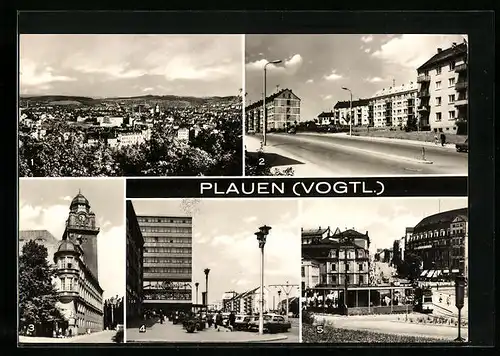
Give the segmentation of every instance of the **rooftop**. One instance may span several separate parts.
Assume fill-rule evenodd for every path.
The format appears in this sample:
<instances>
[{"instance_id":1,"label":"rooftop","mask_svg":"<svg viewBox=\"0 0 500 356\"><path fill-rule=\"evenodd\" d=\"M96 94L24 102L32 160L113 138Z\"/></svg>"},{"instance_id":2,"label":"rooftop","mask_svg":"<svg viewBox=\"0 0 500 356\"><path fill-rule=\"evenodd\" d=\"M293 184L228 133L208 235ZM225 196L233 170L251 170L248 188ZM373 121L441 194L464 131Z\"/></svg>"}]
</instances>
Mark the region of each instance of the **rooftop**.
<instances>
[{"instance_id":1,"label":"rooftop","mask_svg":"<svg viewBox=\"0 0 500 356\"><path fill-rule=\"evenodd\" d=\"M464 40L464 42L457 45L453 45L449 48L442 50L438 49L438 52L427 61L418 68L417 71L420 72L433 67L440 63L444 62L456 57L467 56L467 44Z\"/></svg>"},{"instance_id":2,"label":"rooftop","mask_svg":"<svg viewBox=\"0 0 500 356\"><path fill-rule=\"evenodd\" d=\"M266 97L266 102L268 102L272 101L276 98L282 94L286 92L289 92L293 94L292 90L287 88L285 88L271 95ZM246 107L247 110L255 108L263 105L263 101L261 100L251 104Z\"/></svg>"},{"instance_id":3,"label":"rooftop","mask_svg":"<svg viewBox=\"0 0 500 356\"><path fill-rule=\"evenodd\" d=\"M359 99L357 100L353 100L352 103L352 107L367 106L369 105L369 99ZM339 101L335 104L334 108L336 109L349 108L351 104L350 101Z\"/></svg>"},{"instance_id":4,"label":"rooftop","mask_svg":"<svg viewBox=\"0 0 500 356\"><path fill-rule=\"evenodd\" d=\"M392 86L388 88L384 88L376 92L373 96L373 98L388 96L403 93L410 91L417 91L418 89L418 84L413 82L408 83L400 85L401 86Z\"/></svg>"},{"instance_id":5,"label":"rooftop","mask_svg":"<svg viewBox=\"0 0 500 356\"><path fill-rule=\"evenodd\" d=\"M468 213L468 208L462 208L460 209L456 209L443 212L431 215L426 217L419 222L414 228L414 232L417 233L430 230L441 226L446 224L447 225L451 223L457 216L462 216L467 217Z\"/></svg>"}]
</instances>

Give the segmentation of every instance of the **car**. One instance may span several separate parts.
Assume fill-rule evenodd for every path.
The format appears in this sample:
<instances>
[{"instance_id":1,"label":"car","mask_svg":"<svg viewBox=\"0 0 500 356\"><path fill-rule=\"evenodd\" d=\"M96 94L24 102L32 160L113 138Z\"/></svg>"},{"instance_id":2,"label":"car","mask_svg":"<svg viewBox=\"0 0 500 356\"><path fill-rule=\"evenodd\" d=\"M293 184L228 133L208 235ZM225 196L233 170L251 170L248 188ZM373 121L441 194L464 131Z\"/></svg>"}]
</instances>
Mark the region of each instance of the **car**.
<instances>
[{"instance_id":1,"label":"car","mask_svg":"<svg viewBox=\"0 0 500 356\"><path fill-rule=\"evenodd\" d=\"M249 322L250 322L252 317L248 315L236 315L235 322L235 330L248 330L249 326Z\"/></svg>"},{"instance_id":2,"label":"car","mask_svg":"<svg viewBox=\"0 0 500 356\"><path fill-rule=\"evenodd\" d=\"M264 326L264 330L265 330L272 334L282 332L288 332L291 327L291 323L288 320L288 319L281 315L275 314L265 314L263 320Z\"/></svg>"},{"instance_id":3,"label":"car","mask_svg":"<svg viewBox=\"0 0 500 356\"><path fill-rule=\"evenodd\" d=\"M456 151L459 152L468 152L468 138L462 143L458 143L454 146L456 146Z\"/></svg>"},{"instance_id":4,"label":"car","mask_svg":"<svg viewBox=\"0 0 500 356\"><path fill-rule=\"evenodd\" d=\"M293 127L289 129L288 132L290 134L296 134L296 129L297 128Z\"/></svg>"}]
</instances>

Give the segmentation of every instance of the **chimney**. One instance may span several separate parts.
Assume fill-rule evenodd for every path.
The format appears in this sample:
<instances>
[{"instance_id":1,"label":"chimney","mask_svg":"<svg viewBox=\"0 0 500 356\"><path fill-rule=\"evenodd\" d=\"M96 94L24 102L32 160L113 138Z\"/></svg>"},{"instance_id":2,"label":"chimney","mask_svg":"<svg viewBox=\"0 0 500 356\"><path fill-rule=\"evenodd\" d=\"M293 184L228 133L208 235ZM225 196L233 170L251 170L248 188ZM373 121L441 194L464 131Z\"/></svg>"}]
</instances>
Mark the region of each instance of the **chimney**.
<instances>
[{"instance_id":1,"label":"chimney","mask_svg":"<svg viewBox=\"0 0 500 356\"><path fill-rule=\"evenodd\" d=\"M442 48L437 48L437 53L441 53L442 52Z\"/></svg>"},{"instance_id":2,"label":"chimney","mask_svg":"<svg viewBox=\"0 0 500 356\"><path fill-rule=\"evenodd\" d=\"M456 41L455 43L454 41L452 44L452 47L456 47L457 45Z\"/></svg>"}]
</instances>

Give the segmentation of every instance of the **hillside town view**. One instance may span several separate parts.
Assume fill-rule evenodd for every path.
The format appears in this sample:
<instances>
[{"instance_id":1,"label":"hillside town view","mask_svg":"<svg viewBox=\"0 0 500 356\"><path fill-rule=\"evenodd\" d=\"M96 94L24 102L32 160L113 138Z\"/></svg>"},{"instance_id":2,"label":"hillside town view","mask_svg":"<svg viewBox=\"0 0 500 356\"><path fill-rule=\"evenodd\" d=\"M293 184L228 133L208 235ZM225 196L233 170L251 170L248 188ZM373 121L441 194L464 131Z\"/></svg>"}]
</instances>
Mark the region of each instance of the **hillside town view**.
<instances>
[{"instance_id":1,"label":"hillside town view","mask_svg":"<svg viewBox=\"0 0 500 356\"><path fill-rule=\"evenodd\" d=\"M19 175L24 177L187 176L242 176L242 83L241 36L190 36L54 35L32 36L22 34L20 43L19 162ZM137 53L149 53L141 58Z\"/></svg>"},{"instance_id":2,"label":"hillside town view","mask_svg":"<svg viewBox=\"0 0 500 356\"><path fill-rule=\"evenodd\" d=\"M467 247L468 233L467 200L463 199L444 201L437 204L452 207L461 206L465 207L439 211L415 220L416 214L400 208L401 216L394 221L395 226L385 229L375 222L358 222L358 228L320 227L302 229L302 284L303 342L424 342L463 341L467 339L468 322L468 301L467 284L468 266ZM433 211L431 199L426 202L408 203L407 209ZM393 243L381 242L382 236L384 241L389 241L391 234L396 233L396 227L406 223L412 223L396 235ZM318 204L304 204L306 208L318 208ZM351 211L352 203L345 207L346 214ZM456 289L460 282L462 290ZM373 225L372 231L366 229ZM317 333L319 327L323 333Z\"/></svg>"},{"instance_id":3,"label":"hillside town view","mask_svg":"<svg viewBox=\"0 0 500 356\"><path fill-rule=\"evenodd\" d=\"M281 175L305 176L399 175L414 174L467 174L468 162L467 118L468 92L467 60L468 56L466 36L414 35L290 35L286 37L272 35L248 35L246 41L245 147L247 160L246 174L256 176ZM340 46L346 50L341 52L329 50ZM322 56L310 49L321 48ZM357 58L354 63L346 58ZM262 90L263 80L266 87Z\"/></svg>"}]
</instances>

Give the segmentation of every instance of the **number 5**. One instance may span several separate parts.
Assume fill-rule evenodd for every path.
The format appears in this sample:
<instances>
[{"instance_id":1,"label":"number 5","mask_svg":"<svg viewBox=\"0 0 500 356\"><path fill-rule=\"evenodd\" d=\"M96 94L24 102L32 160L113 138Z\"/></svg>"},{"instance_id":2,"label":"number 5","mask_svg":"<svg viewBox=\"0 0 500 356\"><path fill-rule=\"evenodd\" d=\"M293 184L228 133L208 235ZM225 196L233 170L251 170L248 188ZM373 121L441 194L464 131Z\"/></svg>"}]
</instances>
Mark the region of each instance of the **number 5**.
<instances>
[{"instance_id":1,"label":"number 5","mask_svg":"<svg viewBox=\"0 0 500 356\"><path fill-rule=\"evenodd\" d=\"M259 158L259 165L261 166L265 165L265 159L263 158Z\"/></svg>"},{"instance_id":2,"label":"number 5","mask_svg":"<svg viewBox=\"0 0 500 356\"><path fill-rule=\"evenodd\" d=\"M146 330L145 325L141 325L139 329L139 332L146 332Z\"/></svg>"},{"instance_id":3,"label":"number 5","mask_svg":"<svg viewBox=\"0 0 500 356\"><path fill-rule=\"evenodd\" d=\"M317 324L316 329L317 334L322 334L324 331L323 325L318 325Z\"/></svg>"}]
</instances>

